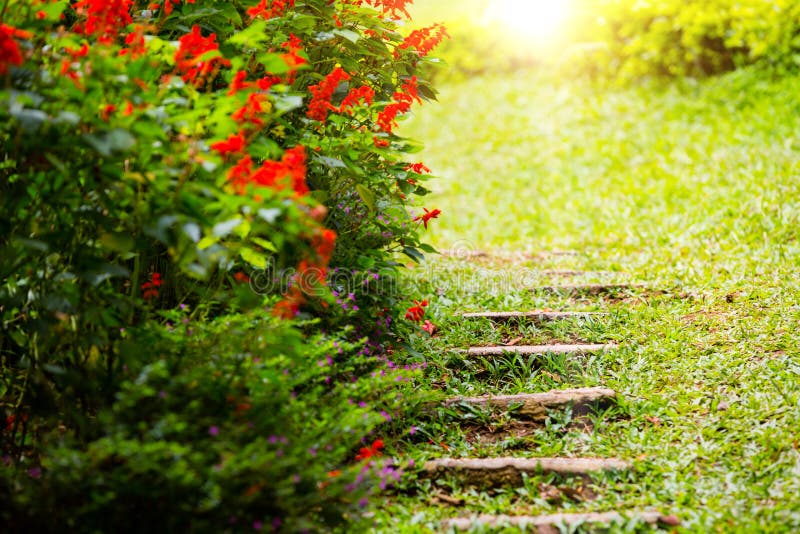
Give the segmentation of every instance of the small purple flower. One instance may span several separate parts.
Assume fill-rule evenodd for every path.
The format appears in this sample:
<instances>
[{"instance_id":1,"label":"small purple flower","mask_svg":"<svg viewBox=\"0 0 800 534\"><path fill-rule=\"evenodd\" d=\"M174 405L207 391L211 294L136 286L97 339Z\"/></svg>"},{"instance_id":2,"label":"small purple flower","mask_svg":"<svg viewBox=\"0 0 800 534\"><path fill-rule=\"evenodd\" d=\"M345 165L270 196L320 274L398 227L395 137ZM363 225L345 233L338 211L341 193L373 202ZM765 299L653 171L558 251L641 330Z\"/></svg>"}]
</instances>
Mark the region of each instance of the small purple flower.
<instances>
[{"instance_id":1,"label":"small purple flower","mask_svg":"<svg viewBox=\"0 0 800 534\"><path fill-rule=\"evenodd\" d=\"M33 467L28 470L28 474L31 478L38 479L42 476L42 471L40 467Z\"/></svg>"},{"instance_id":2,"label":"small purple flower","mask_svg":"<svg viewBox=\"0 0 800 534\"><path fill-rule=\"evenodd\" d=\"M216 426L210 426L208 430L209 435L214 436L218 436L220 431L218 427Z\"/></svg>"},{"instance_id":3,"label":"small purple flower","mask_svg":"<svg viewBox=\"0 0 800 534\"><path fill-rule=\"evenodd\" d=\"M412 425L409 430L409 435L414 435L417 433L418 429L417 427Z\"/></svg>"},{"instance_id":4,"label":"small purple flower","mask_svg":"<svg viewBox=\"0 0 800 534\"><path fill-rule=\"evenodd\" d=\"M252 524L254 530L259 531L262 529L263 525L264 524L260 521L257 520L253 522L253 526Z\"/></svg>"},{"instance_id":5,"label":"small purple flower","mask_svg":"<svg viewBox=\"0 0 800 534\"><path fill-rule=\"evenodd\" d=\"M360 507L365 508L368 504L368 499L366 498L362 498L358 503Z\"/></svg>"}]
</instances>

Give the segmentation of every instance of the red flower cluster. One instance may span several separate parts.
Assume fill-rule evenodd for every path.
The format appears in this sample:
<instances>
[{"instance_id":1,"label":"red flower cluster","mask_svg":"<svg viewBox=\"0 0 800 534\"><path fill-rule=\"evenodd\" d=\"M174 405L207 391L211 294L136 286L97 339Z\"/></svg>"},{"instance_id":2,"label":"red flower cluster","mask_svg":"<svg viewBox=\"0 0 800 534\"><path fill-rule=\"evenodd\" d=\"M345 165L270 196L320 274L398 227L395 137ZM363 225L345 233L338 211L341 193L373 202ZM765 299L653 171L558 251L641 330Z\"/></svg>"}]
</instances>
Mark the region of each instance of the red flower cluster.
<instances>
[{"instance_id":1,"label":"red flower cluster","mask_svg":"<svg viewBox=\"0 0 800 534\"><path fill-rule=\"evenodd\" d=\"M409 49L413 48L420 57L424 57L430 53L433 49L441 43L444 38L449 36L444 25L436 23L432 26L413 31L398 47L398 50Z\"/></svg>"},{"instance_id":2,"label":"red flower cluster","mask_svg":"<svg viewBox=\"0 0 800 534\"><path fill-rule=\"evenodd\" d=\"M265 111L263 105L267 100L267 96L262 93L250 93L244 106L232 114L233 119L240 123L249 123L257 127L262 127L264 122L259 115Z\"/></svg>"},{"instance_id":3,"label":"red flower cluster","mask_svg":"<svg viewBox=\"0 0 800 534\"><path fill-rule=\"evenodd\" d=\"M393 130L397 125L396 116L409 112L414 101L421 102L417 88L417 78L415 76L408 79L403 85L400 91L395 92L393 96L393 102L389 104L379 113L376 121L379 127L384 131L391 134Z\"/></svg>"},{"instance_id":4,"label":"red flower cluster","mask_svg":"<svg viewBox=\"0 0 800 534\"><path fill-rule=\"evenodd\" d=\"M162 286L163 282L161 278L161 273L155 272L151 275L151 279L140 286L143 292L143 298L146 300L150 300L158 297L159 293L159 289L158 288Z\"/></svg>"},{"instance_id":5,"label":"red flower cluster","mask_svg":"<svg viewBox=\"0 0 800 534\"><path fill-rule=\"evenodd\" d=\"M360 103L366 105L371 105L375 94L373 89L366 85L361 85L363 86L351 90L343 100L337 111L340 113L352 113L353 108Z\"/></svg>"},{"instance_id":6,"label":"red flower cluster","mask_svg":"<svg viewBox=\"0 0 800 534\"><path fill-rule=\"evenodd\" d=\"M427 230L427 225L430 220L437 218L441 214L441 210L437 209L430 211L427 208L423 208L425 213L413 219L415 221L422 221Z\"/></svg>"},{"instance_id":7,"label":"red flower cluster","mask_svg":"<svg viewBox=\"0 0 800 534\"><path fill-rule=\"evenodd\" d=\"M210 149L217 151L221 156L225 157L231 154L239 154L243 153L246 145L246 141L244 136L241 132L236 134L231 134L227 140L217 142L210 145Z\"/></svg>"},{"instance_id":8,"label":"red flower cluster","mask_svg":"<svg viewBox=\"0 0 800 534\"><path fill-rule=\"evenodd\" d=\"M181 0L165 0L164 5L164 13L167 15L171 14L173 10L173 4L177 5L181 3ZM160 7L160 2L157 2L149 4L148 8L152 10L158 10ZM186 0L187 2L192 4L195 3L195 0Z\"/></svg>"},{"instance_id":9,"label":"red flower cluster","mask_svg":"<svg viewBox=\"0 0 800 534\"><path fill-rule=\"evenodd\" d=\"M290 73L289 77L293 80L293 75L297 68L307 63L307 60L298 54L302 49L303 46L301 40L293 34L290 34L290 38L289 41L282 43L282 47L288 51L281 56L284 61L290 69Z\"/></svg>"},{"instance_id":10,"label":"red flower cluster","mask_svg":"<svg viewBox=\"0 0 800 534\"><path fill-rule=\"evenodd\" d=\"M406 167L405 170L413 172L417 174L422 174L431 173L431 169L422 163L420 161L419 163L411 164Z\"/></svg>"},{"instance_id":11,"label":"red flower cluster","mask_svg":"<svg viewBox=\"0 0 800 534\"><path fill-rule=\"evenodd\" d=\"M20 66L23 62L23 57L17 43L13 38L30 39L32 36L31 32L20 30L5 24L0 24L0 75L6 74L11 65Z\"/></svg>"},{"instance_id":12,"label":"red flower cluster","mask_svg":"<svg viewBox=\"0 0 800 534\"><path fill-rule=\"evenodd\" d=\"M337 108L331 103L331 99L336 89L340 83L350 79L350 75L338 66L318 84L309 87L312 97L308 107L307 116L312 119L323 122L326 120L327 116L330 111L337 111Z\"/></svg>"},{"instance_id":13,"label":"red flower cluster","mask_svg":"<svg viewBox=\"0 0 800 534\"><path fill-rule=\"evenodd\" d=\"M77 32L86 35L99 35L99 42L109 42L116 38L121 30L133 22L130 12L134 0L80 0L72 6L78 15L85 18L84 22L77 23L73 29Z\"/></svg>"},{"instance_id":14,"label":"red flower cluster","mask_svg":"<svg viewBox=\"0 0 800 534\"><path fill-rule=\"evenodd\" d=\"M292 188L299 197L309 192L305 179L306 174L305 155L305 148L301 145L285 151L281 161L268 160L262 163L260 167L254 169L252 158L248 155L244 156L229 172L228 179L239 194L244 193L248 185L253 185L282 190L288 186ZM225 146L215 148L218 150L238 147L238 137L230 136L228 141L222 142Z\"/></svg>"},{"instance_id":15,"label":"red flower cluster","mask_svg":"<svg viewBox=\"0 0 800 534\"><path fill-rule=\"evenodd\" d=\"M337 236L333 230L326 229L314 236L311 244L315 251L320 261L325 264L329 263L332 257L335 248L335 244Z\"/></svg>"},{"instance_id":16,"label":"red flower cluster","mask_svg":"<svg viewBox=\"0 0 800 534\"><path fill-rule=\"evenodd\" d=\"M300 308L306 301L306 296L314 293L316 287L326 284L327 268L334 251L337 235L333 230L321 229L316 232L311 240L311 245L315 251L317 257L311 260L307 259L300 261L297 274L294 279L294 283L284 297L273 309L273 315L286 319L292 318L296 316Z\"/></svg>"},{"instance_id":17,"label":"red flower cluster","mask_svg":"<svg viewBox=\"0 0 800 534\"><path fill-rule=\"evenodd\" d=\"M394 18L401 18L400 13L407 18L410 18L410 14L407 9L407 5L411 4L415 0L349 0L348 3L359 6L366 4L382 10L384 15L390 16Z\"/></svg>"},{"instance_id":18,"label":"red flower cluster","mask_svg":"<svg viewBox=\"0 0 800 534\"><path fill-rule=\"evenodd\" d=\"M380 439L376 439L370 447L362 447L359 452L355 459L357 461L362 461L374 457L378 457L382 456L381 449L385 448L384 447L384 442Z\"/></svg>"},{"instance_id":19,"label":"red flower cluster","mask_svg":"<svg viewBox=\"0 0 800 534\"><path fill-rule=\"evenodd\" d=\"M262 0L255 6L247 9L247 14L254 18L259 16L268 20L282 16L288 9L293 8L295 4L295 0Z\"/></svg>"},{"instance_id":20,"label":"red flower cluster","mask_svg":"<svg viewBox=\"0 0 800 534\"><path fill-rule=\"evenodd\" d=\"M425 309L428 305L428 300L421 301L414 301L414 306L408 308L405 317L408 320L420 323L424 317L425 313Z\"/></svg>"},{"instance_id":21,"label":"red flower cluster","mask_svg":"<svg viewBox=\"0 0 800 534\"><path fill-rule=\"evenodd\" d=\"M218 50L220 46L216 42L216 34L212 33L208 37L204 38L201 33L198 25L194 25L190 33L179 38L179 47L175 55L176 68L182 75L183 80L188 83L197 84L221 65L230 66L230 61L221 57L213 57L204 61L200 59L207 52Z\"/></svg>"},{"instance_id":22,"label":"red flower cluster","mask_svg":"<svg viewBox=\"0 0 800 534\"><path fill-rule=\"evenodd\" d=\"M133 31L126 35L124 41L127 46L121 50L118 55L123 56L130 55L133 59L143 56L146 51L146 45L144 36L145 28L141 25L136 25Z\"/></svg>"}]
</instances>

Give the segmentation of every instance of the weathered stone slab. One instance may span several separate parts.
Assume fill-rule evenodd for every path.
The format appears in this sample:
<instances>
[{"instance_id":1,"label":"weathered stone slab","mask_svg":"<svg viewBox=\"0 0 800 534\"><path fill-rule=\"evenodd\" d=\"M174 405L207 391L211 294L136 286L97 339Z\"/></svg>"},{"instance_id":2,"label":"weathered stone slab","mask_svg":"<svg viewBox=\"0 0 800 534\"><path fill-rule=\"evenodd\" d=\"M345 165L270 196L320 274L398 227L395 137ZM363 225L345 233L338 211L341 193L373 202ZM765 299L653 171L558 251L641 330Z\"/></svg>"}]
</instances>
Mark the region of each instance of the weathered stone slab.
<instances>
[{"instance_id":1,"label":"weathered stone slab","mask_svg":"<svg viewBox=\"0 0 800 534\"><path fill-rule=\"evenodd\" d=\"M506 321L516 319L523 319L541 323L567 319L587 319L599 316L608 315L607 313L591 312L555 312L533 311L522 312L518 311L512 311L510 312L484 312L466 313L461 316L466 319L487 318L496 321Z\"/></svg>"},{"instance_id":2,"label":"weathered stone slab","mask_svg":"<svg viewBox=\"0 0 800 534\"><path fill-rule=\"evenodd\" d=\"M614 402L616 398L616 391L606 388L580 388L574 389L556 390L544 393L530 394L469 397L453 397L445 400L444 404L448 406L467 405L491 408L507 411L516 406L513 413L517 417L532 420L545 420L549 410L564 409L571 405L574 415L578 416L587 414L596 406L608 405Z\"/></svg>"},{"instance_id":3,"label":"weathered stone slab","mask_svg":"<svg viewBox=\"0 0 800 534\"><path fill-rule=\"evenodd\" d=\"M434 478L444 475L458 476L465 484L486 487L509 486L518 486L522 484L523 474L534 475L538 473L550 473L563 476L574 476L587 477L592 474L607 471L622 471L631 468L627 462L611 458L527 458L501 457L484 459L470 458L457 459L446 458L429 461L423 467L423 476Z\"/></svg>"},{"instance_id":4,"label":"weathered stone slab","mask_svg":"<svg viewBox=\"0 0 800 534\"><path fill-rule=\"evenodd\" d=\"M619 284L579 284L567 285L545 286L530 288L534 292L561 295L575 296L579 295L586 296L596 296L620 294L637 290L653 289L650 285L644 284L621 283Z\"/></svg>"},{"instance_id":5,"label":"weathered stone slab","mask_svg":"<svg viewBox=\"0 0 800 534\"><path fill-rule=\"evenodd\" d=\"M655 511L632 511L628 512L582 513L566 513L537 516L480 515L475 517L450 519L444 522L445 527L456 530L465 531L477 527L492 528L508 526L521 528L528 532L539 534L558 534L563 531L561 527L568 527L570 531L574 528L583 525L596 525L608 526L628 520L635 520L653 525L678 526L681 521L674 516L667 516Z\"/></svg>"},{"instance_id":6,"label":"weathered stone slab","mask_svg":"<svg viewBox=\"0 0 800 534\"><path fill-rule=\"evenodd\" d=\"M512 353L524 355L545 354L551 353L562 354L574 354L576 355L593 353L616 349L619 346L615 344L557 344L555 345L517 346L505 346L473 347L468 350L469 356L496 356L508 353Z\"/></svg>"}]
</instances>

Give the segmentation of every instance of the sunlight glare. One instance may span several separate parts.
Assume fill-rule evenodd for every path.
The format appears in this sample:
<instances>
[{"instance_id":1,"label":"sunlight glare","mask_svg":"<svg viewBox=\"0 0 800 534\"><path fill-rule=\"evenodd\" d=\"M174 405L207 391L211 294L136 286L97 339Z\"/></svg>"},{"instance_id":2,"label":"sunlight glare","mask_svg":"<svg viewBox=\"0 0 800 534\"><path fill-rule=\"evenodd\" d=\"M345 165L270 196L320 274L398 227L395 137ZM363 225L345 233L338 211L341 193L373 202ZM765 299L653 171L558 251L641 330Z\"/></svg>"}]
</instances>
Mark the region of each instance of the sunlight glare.
<instances>
[{"instance_id":1,"label":"sunlight glare","mask_svg":"<svg viewBox=\"0 0 800 534\"><path fill-rule=\"evenodd\" d=\"M520 36L536 40L541 40L556 36L563 29L563 25L570 13L570 0L495 0L487 9L486 16L488 20L499 23Z\"/></svg>"}]
</instances>

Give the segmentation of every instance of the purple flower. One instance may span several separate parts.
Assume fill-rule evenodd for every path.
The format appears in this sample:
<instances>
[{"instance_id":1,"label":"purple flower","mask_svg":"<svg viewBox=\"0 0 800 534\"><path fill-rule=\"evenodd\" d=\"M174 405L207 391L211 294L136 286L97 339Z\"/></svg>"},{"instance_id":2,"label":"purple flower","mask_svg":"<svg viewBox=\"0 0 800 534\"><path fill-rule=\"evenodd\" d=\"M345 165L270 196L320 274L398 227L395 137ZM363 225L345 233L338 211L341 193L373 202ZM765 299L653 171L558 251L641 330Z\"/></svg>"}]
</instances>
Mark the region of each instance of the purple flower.
<instances>
[{"instance_id":1,"label":"purple flower","mask_svg":"<svg viewBox=\"0 0 800 534\"><path fill-rule=\"evenodd\" d=\"M42 471L40 467L33 467L28 470L28 474L31 478L38 479L42 476Z\"/></svg>"},{"instance_id":2,"label":"purple flower","mask_svg":"<svg viewBox=\"0 0 800 534\"><path fill-rule=\"evenodd\" d=\"M418 428L415 426L411 426L409 430L409 434L413 436L414 435L417 433Z\"/></svg>"},{"instance_id":3,"label":"purple flower","mask_svg":"<svg viewBox=\"0 0 800 534\"><path fill-rule=\"evenodd\" d=\"M208 430L209 435L214 436L218 436L220 431L218 427L216 426L210 426Z\"/></svg>"},{"instance_id":4,"label":"purple flower","mask_svg":"<svg viewBox=\"0 0 800 534\"><path fill-rule=\"evenodd\" d=\"M264 524L260 521L257 520L253 522L253 529L258 531L262 529L263 525Z\"/></svg>"}]
</instances>

